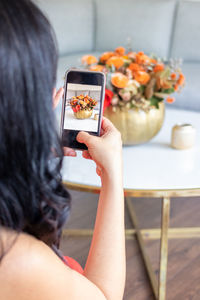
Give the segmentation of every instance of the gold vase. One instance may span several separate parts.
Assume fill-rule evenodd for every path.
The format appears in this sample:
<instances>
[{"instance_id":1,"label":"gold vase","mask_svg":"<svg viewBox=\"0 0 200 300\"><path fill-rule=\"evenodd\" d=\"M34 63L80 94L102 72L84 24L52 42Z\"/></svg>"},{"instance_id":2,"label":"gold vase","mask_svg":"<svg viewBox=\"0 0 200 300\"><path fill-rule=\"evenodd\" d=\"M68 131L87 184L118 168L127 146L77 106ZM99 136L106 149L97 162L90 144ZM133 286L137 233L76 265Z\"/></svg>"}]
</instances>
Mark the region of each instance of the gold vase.
<instances>
[{"instance_id":1,"label":"gold vase","mask_svg":"<svg viewBox=\"0 0 200 300\"><path fill-rule=\"evenodd\" d=\"M107 107L104 112L104 116L111 120L111 121L120 132L121 132L123 144L126 145L132 145L141 144L146 142L150 140L158 133L162 126L164 120L165 110L165 106L163 102L159 102L159 109L153 108L146 112L140 109L135 108L133 109L128 109L116 107L114 111L112 106Z\"/></svg>"},{"instance_id":2,"label":"gold vase","mask_svg":"<svg viewBox=\"0 0 200 300\"><path fill-rule=\"evenodd\" d=\"M78 112L74 112L75 117L78 119L86 119L91 117L93 112L93 110L79 110Z\"/></svg>"}]
</instances>

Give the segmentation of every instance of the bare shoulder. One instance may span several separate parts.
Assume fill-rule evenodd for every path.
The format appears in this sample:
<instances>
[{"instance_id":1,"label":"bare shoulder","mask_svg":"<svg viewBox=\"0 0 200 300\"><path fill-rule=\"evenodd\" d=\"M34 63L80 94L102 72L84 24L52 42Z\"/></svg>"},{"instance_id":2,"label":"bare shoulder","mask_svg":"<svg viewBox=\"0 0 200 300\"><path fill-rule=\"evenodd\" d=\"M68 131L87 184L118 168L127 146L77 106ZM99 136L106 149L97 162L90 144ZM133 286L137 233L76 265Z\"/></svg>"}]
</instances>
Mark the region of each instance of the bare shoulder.
<instances>
[{"instance_id":1,"label":"bare shoulder","mask_svg":"<svg viewBox=\"0 0 200 300\"><path fill-rule=\"evenodd\" d=\"M5 271L13 268L17 269L19 268L22 272L25 268L26 274L29 269L33 271L35 266L36 268L43 260L43 263L47 262L49 259L55 263L55 262L62 265L60 260L48 246L41 241L32 236L28 234L22 233L18 234L14 231L2 229L0 232L1 250L3 254L5 254L3 258L0 266L0 270L5 268Z\"/></svg>"},{"instance_id":2,"label":"bare shoulder","mask_svg":"<svg viewBox=\"0 0 200 300\"><path fill-rule=\"evenodd\" d=\"M12 300L13 299L17 300L34 299L40 300L69 299L74 300L83 298L86 299L92 299L101 300L105 299L101 291L91 282L83 276L67 267L47 245L31 236L24 234L20 234L15 241L13 245L3 259L0 265L0 299ZM3 234L3 241L8 240L12 242L16 237L13 233Z\"/></svg>"}]
</instances>

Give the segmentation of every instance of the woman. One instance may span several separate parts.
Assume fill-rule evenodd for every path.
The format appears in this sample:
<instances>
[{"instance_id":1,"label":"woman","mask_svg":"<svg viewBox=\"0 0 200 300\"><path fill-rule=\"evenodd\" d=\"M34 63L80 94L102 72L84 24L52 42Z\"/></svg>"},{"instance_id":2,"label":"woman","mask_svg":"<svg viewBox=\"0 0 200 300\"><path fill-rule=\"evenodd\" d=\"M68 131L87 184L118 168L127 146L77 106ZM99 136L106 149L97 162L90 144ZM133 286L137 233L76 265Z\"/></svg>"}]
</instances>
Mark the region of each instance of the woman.
<instances>
[{"instance_id":1,"label":"woman","mask_svg":"<svg viewBox=\"0 0 200 300\"><path fill-rule=\"evenodd\" d=\"M124 210L122 179L121 141L119 133L108 120L103 119L101 137L95 137L83 132L79 133L77 140L84 143L88 146L88 151L83 151L83 157L87 159L93 159L97 166L97 173L101 178L102 184L93 238L86 264L82 275L71 269L58 250L59 241L62 228L68 216L70 204L69 195L62 185L60 174L63 152L54 124L54 114L52 108L52 92L55 96L54 103L62 95L61 89L56 96L54 91L57 55L53 33L48 21L34 4L27 0L0 0L0 139L1 143L0 152L0 282L0 300L35 299L39 300L72 299L94 299L99 300L108 299L115 300L122 299L124 290L125 274ZM75 156L75 152L69 149L63 149L66 154ZM53 160L55 152L59 158Z\"/></svg>"}]
</instances>

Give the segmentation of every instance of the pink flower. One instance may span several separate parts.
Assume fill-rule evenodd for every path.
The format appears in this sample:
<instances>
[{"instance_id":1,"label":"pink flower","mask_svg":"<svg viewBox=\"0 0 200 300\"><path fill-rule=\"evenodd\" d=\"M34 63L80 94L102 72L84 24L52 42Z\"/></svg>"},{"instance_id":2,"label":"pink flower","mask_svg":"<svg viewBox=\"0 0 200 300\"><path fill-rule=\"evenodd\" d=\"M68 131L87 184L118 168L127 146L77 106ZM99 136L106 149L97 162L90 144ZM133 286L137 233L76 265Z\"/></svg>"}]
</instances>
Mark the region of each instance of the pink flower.
<instances>
[{"instance_id":1,"label":"pink flower","mask_svg":"<svg viewBox=\"0 0 200 300\"><path fill-rule=\"evenodd\" d=\"M117 105L119 101L119 99L117 95L116 95L112 98L111 103L113 105Z\"/></svg>"},{"instance_id":2,"label":"pink flower","mask_svg":"<svg viewBox=\"0 0 200 300\"><path fill-rule=\"evenodd\" d=\"M130 101L131 97L131 93L129 92L124 92L120 91L119 93L123 100L126 102Z\"/></svg>"}]
</instances>

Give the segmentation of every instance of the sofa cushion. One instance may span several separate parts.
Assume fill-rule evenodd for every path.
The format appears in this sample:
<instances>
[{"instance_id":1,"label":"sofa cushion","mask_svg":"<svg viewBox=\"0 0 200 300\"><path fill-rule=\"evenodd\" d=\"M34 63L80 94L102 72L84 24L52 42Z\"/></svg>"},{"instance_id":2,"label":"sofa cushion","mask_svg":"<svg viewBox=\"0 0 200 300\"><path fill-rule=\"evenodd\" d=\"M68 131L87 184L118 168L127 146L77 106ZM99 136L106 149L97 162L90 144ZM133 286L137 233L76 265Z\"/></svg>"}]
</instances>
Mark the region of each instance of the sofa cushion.
<instances>
[{"instance_id":1,"label":"sofa cushion","mask_svg":"<svg viewBox=\"0 0 200 300\"><path fill-rule=\"evenodd\" d=\"M106 49L110 50L120 45L127 46L127 38L131 38L133 51L144 51L148 53L155 53L163 57L167 57L168 56L175 6L175 1L167 0L123 0L96 0L97 25L96 30L96 50L102 50Z\"/></svg>"},{"instance_id":2,"label":"sofa cushion","mask_svg":"<svg viewBox=\"0 0 200 300\"><path fill-rule=\"evenodd\" d=\"M186 78L186 84L184 88L180 94L175 94L176 101L173 105L173 106L192 110L200 111L200 63L184 63L182 67L183 72Z\"/></svg>"},{"instance_id":3,"label":"sofa cushion","mask_svg":"<svg viewBox=\"0 0 200 300\"><path fill-rule=\"evenodd\" d=\"M91 51L93 47L93 41L94 15L93 4L92 0L75 0L71 1L61 0L35 0L36 4L40 7L50 20L50 21L53 26L56 33L59 49L60 55L82 51Z\"/></svg>"},{"instance_id":4,"label":"sofa cushion","mask_svg":"<svg viewBox=\"0 0 200 300\"><path fill-rule=\"evenodd\" d=\"M197 60L200 61L200 1L181 1L178 6L177 18L176 18L172 49L171 56L174 57L181 57L188 61L193 61Z\"/></svg>"}]
</instances>

